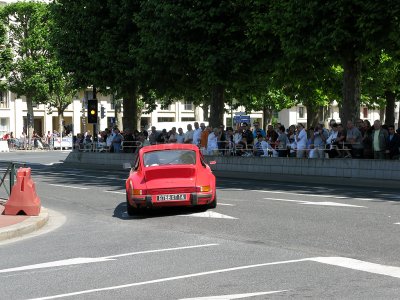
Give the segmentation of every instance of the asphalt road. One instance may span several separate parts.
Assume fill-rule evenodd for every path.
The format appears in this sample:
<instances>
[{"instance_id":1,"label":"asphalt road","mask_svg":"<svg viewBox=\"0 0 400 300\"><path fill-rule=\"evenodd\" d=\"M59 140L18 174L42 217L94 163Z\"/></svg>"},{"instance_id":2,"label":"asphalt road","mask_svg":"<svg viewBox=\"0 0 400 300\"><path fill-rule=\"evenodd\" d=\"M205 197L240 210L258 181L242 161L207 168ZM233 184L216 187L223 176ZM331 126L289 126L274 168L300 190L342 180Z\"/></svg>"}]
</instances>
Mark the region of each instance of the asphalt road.
<instances>
[{"instance_id":1,"label":"asphalt road","mask_svg":"<svg viewBox=\"0 0 400 300\"><path fill-rule=\"evenodd\" d=\"M63 159L67 155L60 152L46 157L41 153L31 155L32 175L43 205L51 210L54 216L51 224L37 235L20 240L0 244L0 299L206 299L226 295L225 299L398 299L400 294L400 258L399 254L400 214L400 196L397 189L377 189L373 187L346 187L280 183L256 180L251 178L244 180L217 178L219 206L215 210L185 209L173 209L152 211L130 218L126 213L124 189L125 171L91 171L66 168L62 165L46 165Z\"/></svg>"}]
</instances>

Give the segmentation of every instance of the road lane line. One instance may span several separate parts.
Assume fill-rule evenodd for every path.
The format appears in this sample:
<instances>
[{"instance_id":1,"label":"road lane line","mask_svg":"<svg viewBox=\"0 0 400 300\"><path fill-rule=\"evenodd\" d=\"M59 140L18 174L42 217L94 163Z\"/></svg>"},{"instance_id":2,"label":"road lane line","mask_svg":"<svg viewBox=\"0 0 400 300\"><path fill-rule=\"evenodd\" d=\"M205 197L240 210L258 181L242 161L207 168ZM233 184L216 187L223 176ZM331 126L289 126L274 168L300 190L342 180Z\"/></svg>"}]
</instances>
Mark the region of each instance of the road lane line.
<instances>
[{"instance_id":1,"label":"road lane line","mask_svg":"<svg viewBox=\"0 0 400 300\"><path fill-rule=\"evenodd\" d=\"M349 197L341 196L327 195L313 194L297 193L281 191L272 191L256 190L252 190L250 191L259 192L277 194L284 194L300 196L306 196L315 197L328 198L345 199L349 199Z\"/></svg>"},{"instance_id":2,"label":"road lane line","mask_svg":"<svg viewBox=\"0 0 400 300\"><path fill-rule=\"evenodd\" d=\"M58 187L71 188L76 189L87 190L90 188L82 187L71 186L56 184L49 184L49 185Z\"/></svg>"},{"instance_id":3,"label":"road lane line","mask_svg":"<svg viewBox=\"0 0 400 300\"><path fill-rule=\"evenodd\" d=\"M347 207L368 208L364 206L353 205L351 204L346 204L334 202L326 202L328 201L320 202L314 202L299 200L286 199L272 198L264 198L262 199L275 201L290 202L294 202L303 205L313 205L328 206Z\"/></svg>"},{"instance_id":4,"label":"road lane line","mask_svg":"<svg viewBox=\"0 0 400 300\"><path fill-rule=\"evenodd\" d=\"M218 205L225 206L237 206L234 204L222 203L218 203Z\"/></svg>"},{"instance_id":5,"label":"road lane line","mask_svg":"<svg viewBox=\"0 0 400 300\"><path fill-rule=\"evenodd\" d=\"M317 257L315 258L310 258L309 260L325 264L337 266L350 269L376 274L388 276L398 278L400 278L400 267L396 267L392 266L377 264L345 257Z\"/></svg>"},{"instance_id":6,"label":"road lane line","mask_svg":"<svg viewBox=\"0 0 400 300\"><path fill-rule=\"evenodd\" d=\"M74 258L44 263L24 266L12 268L4 269L0 270L0 273L7 273L21 271L31 270L36 269L40 269L56 267L83 264L94 263L112 261L120 257L130 256L144 254L164 252L190 249L199 248L205 247L218 246L219 244L212 243L214 244L206 244L189 246L170 248L159 249L134 252L115 255L103 257L93 258Z\"/></svg>"},{"instance_id":7,"label":"road lane line","mask_svg":"<svg viewBox=\"0 0 400 300\"><path fill-rule=\"evenodd\" d=\"M272 294L286 292L289 290L276 290L278 291L258 292L253 293L237 294L225 295L217 296L195 297L197 298L183 298L179 300L223 300L240 299L258 296Z\"/></svg>"},{"instance_id":8,"label":"road lane line","mask_svg":"<svg viewBox=\"0 0 400 300\"><path fill-rule=\"evenodd\" d=\"M309 258L304 258L306 259L290 260L250 265L215 270L189 274L171 277L166 277L158 279L127 284L107 287L102 288L85 290L74 292L43 297L30 299L31 300L44 300L60 298L68 297L98 292L114 290L128 288L133 287L164 282L184 279L203 276L222 273L261 267L293 263L302 262L310 260Z\"/></svg>"},{"instance_id":9,"label":"road lane line","mask_svg":"<svg viewBox=\"0 0 400 300\"><path fill-rule=\"evenodd\" d=\"M103 192L111 193L120 194L124 194L125 196L126 192L124 191L125 192L117 191L104 190Z\"/></svg>"},{"instance_id":10,"label":"road lane line","mask_svg":"<svg viewBox=\"0 0 400 300\"><path fill-rule=\"evenodd\" d=\"M68 259L50 262L38 264L12 268L4 269L0 270L0 273L8 273L13 272L30 270L39 269L50 268L64 266L93 263L109 261L115 259L101 258L71 258L73 259Z\"/></svg>"},{"instance_id":11,"label":"road lane line","mask_svg":"<svg viewBox=\"0 0 400 300\"><path fill-rule=\"evenodd\" d=\"M198 248L216 246L220 245L219 244L213 243L209 244L207 244L188 246L171 248L158 249L154 250L150 250L135 252L128 253L110 256L103 257L101 258L107 259L111 259L120 257L136 255L143 254L155 253L171 251L182 250Z\"/></svg>"}]
</instances>

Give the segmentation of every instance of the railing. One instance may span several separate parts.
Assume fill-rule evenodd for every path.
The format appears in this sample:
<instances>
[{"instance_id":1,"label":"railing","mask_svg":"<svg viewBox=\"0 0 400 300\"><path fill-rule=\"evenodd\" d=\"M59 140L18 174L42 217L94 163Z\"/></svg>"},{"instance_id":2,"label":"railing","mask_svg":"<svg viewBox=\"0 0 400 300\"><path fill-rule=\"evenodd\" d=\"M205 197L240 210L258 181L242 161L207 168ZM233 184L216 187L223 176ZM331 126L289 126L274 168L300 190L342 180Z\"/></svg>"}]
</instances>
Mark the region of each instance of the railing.
<instances>
[{"instance_id":1,"label":"railing","mask_svg":"<svg viewBox=\"0 0 400 300\"><path fill-rule=\"evenodd\" d=\"M8 196L10 196L12 189L12 188L14 185L16 177L16 171L17 167L24 167L26 166L25 163L13 162L9 162L6 164L8 164L7 168L2 175L0 181L0 187L4 186L3 187L5 190ZM9 178L9 189L7 189L5 182L8 174Z\"/></svg>"}]
</instances>

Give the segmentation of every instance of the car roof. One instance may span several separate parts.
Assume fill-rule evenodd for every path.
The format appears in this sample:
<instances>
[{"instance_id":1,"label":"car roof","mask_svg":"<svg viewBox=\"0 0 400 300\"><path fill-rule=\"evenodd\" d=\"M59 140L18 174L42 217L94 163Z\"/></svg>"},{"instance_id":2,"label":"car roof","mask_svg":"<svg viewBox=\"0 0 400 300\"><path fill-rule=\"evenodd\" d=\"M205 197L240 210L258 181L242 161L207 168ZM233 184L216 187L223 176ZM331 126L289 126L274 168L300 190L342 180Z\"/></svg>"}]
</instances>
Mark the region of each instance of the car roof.
<instances>
[{"instance_id":1,"label":"car roof","mask_svg":"<svg viewBox=\"0 0 400 300\"><path fill-rule=\"evenodd\" d=\"M191 150L197 152L199 152L199 148L195 145L191 144L179 144L173 143L167 144L169 143L165 144L161 144L145 146L140 149L139 154L139 155L143 155L145 153L154 151L171 150Z\"/></svg>"}]
</instances>

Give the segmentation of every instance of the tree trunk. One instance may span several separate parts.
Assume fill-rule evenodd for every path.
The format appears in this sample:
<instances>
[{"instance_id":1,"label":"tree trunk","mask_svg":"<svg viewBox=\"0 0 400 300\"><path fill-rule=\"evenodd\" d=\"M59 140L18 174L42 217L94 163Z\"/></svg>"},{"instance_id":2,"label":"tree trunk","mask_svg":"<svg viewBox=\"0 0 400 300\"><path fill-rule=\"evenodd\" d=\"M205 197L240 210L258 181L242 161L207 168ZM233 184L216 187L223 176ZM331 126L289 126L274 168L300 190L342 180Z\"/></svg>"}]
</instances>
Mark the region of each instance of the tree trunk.
<instances>
[{"instance_id":1,"label":"tree trunk","mask_svg":"<svg viewBox=\"0 0 400 300\"><path fill-rule=\"evenodd\" d=\"M138 96L137 89L138 88L134 87L127 90L127 94L123 97L123 128L118 128L121 130L125 129L129 129L132 131L139 128L137 128L138 122Z\"/></svg>"},{"instance_id":2,"label":"tree trunk","mask_svg":"<svg viewBox=\"0 0 400 300\"><path fill-rule=\"evenodd\" d=\"M310 104L306 103L305 105L307 110L307 128L314 127L319 123L320 117L320 108L315 106L315 104Z\"/></svg>"},{"instance_id":3,"label":"tree trunk","mask_svg":"<svg viewBox=\"0 0 400 300\"><path fill-rule=\"evenodd\" d=\"M225 123L223 122L224 112L224 86L220 85L216 85L212 87L211 98L211 108L209 122L211 127L217 127Z\"/></svg>"},{"instance_id":4,"label":"tree trunk","mask_svg":"<svg viewBox=\"0 0 400 300\"><path fill-rule=\"evenodd\" d=\"M384 123L385 107L383 106L384 107L380 107L379 110L379 119L382 125Z\"/></svg>"},{"instance_id":5,"label":"tree trunk","mask_svg":"<svg viewBox=\"0 0 400 300\"><path fill-rule=\"evenodd\" d=\"M204 121L208 121L209 119L209 105L206 103L205 105L204 103L202 107L203 111L203 119Z\"/></svg>"},{"instance_id":6,"label":"tree trunk","mask_svg":"<svg viewBox=\"0 0 400 300\"><path fill-rule=\"evenodd\" d=\"M30 147L34 129L34 118L33 103L31 98L28 94L26 97L27 107L27 127L26 129L28 137L28 148Z\"/></svg>"},{"instance_id":7,"label":"tree trunk","mask_svg":"<svg viewBox=\"0 0 400 300\"><path fill-rule=\"evenodd\" d=\"M63 124L64 118L62 110L61 113L59 110L58 114L58 118L59 122L58 131L60 134L60 135L62 134L64 130L62 129L64 129Z\"/></svg>"},{"instance_id":8,"label":"tree trunk","mask_svg":"<svg viewBox=\"0 0 400 300\"><path fill-rule=\"evenodd\" d=\"M345 125L348 120L354 121L360 118L360 95L361 89L360 85L361 79L361 62L356 59L353 55L348 56L350 57L345 58L343 66L344 67L343 82L343 101L342 108L340 112L341 123Z\"/></svg>"},{"instance_id":9,"label":"tree trunk","mask_svg":"<svg viewBox=\"0 0 400 300\"><path fill-rule=\"evenodd\" d=\"M114 114L115 120L115 124L113 124L119 128L122 128L123 113L122 110L122 101L120 100L114 100L114 106L115 116Z\"/></svg>"},{"instance_id":10,"label":"tree trunk","mask_svg":"<svg viewBox=\"0 0 400 300\"><path fill-rule=\"evenodd\" d=\"M391 91L387 91L385 92L386 104L385 119L385 123L388 125L394 125L395 123L395 106L396 94Z\"/></svg>"},{"instance_id":11,"label":"tree trunk","mask_svg":"<svg viewBox=\"0 0 400 300\"><path fill-rule=\"evenodd\" d=\"M265 106L262 108L263 116L263 122L262 127L265 131L267 127L270 123L271 123L273 114L273 109L267 106Z\"/></svg>"}]
</instances>

